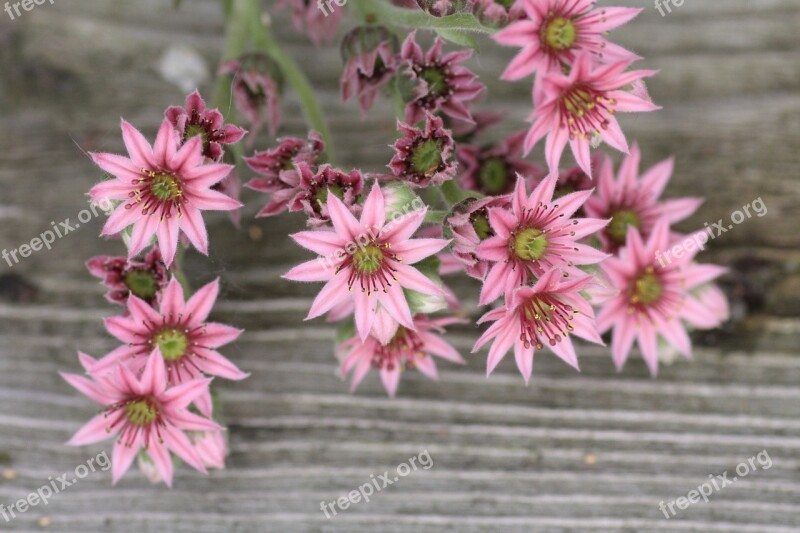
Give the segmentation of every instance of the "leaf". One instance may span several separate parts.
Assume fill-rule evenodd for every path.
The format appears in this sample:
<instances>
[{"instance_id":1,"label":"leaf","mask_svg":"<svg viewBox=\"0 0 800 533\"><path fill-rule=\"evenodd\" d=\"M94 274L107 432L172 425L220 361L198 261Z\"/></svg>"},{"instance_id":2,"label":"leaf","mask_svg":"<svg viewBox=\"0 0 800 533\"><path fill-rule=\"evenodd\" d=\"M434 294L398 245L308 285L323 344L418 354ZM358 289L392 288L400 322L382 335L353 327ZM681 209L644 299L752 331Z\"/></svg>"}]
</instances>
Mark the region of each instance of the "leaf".
<instances>
[{"instance_id":1,"label":"leaf","mask_svg":"<svg viewBox=\"0 0 800 533\"><path fill-rule=\"evenodd\" d=\"M470 48L478 52L480 51L478 42L475 37L461 30L455 29L436 29L437 34L446 40L458 45Z\"/></svg>"}]
</instances>

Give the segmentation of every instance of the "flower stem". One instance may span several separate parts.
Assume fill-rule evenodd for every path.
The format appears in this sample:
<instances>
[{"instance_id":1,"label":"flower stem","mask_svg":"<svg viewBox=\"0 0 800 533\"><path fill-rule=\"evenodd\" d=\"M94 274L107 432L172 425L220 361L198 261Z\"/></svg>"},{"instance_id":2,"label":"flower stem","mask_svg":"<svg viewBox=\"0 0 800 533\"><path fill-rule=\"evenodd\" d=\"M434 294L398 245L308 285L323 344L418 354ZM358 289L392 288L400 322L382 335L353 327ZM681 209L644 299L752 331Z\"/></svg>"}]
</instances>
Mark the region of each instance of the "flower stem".
<instances>
[{"instance_id":1,"label":"flower stem","mask_svg":"<svg viewBox=\"0 0 800 533\"><path fill-rule=\"evenodd\" d=\"M244 52L247 46L249 35L248 6L247 2L243 0L232 0L225 5L226 15L226 35L222 61L237 58ZM232 93L231 88L233 81L226 76L219 76L214 92L214 107L225 110L224 114L234 121L234 111L232 107Z\"/></svg>"},{"instance_id":2,"label":"flower stem","mask_svg":"<svg viewBox=\"0 0 800 533\"><path fill-rule=\"evenodd\" d=\"M268 55L278 66L287 80L292 86L299 99L302 108L310 127L318 131L325 142L329 162L333 160L333 152L331 136L327 122L308 79L293 58L282 49L272 34L270 23L262 20L260 0L250 0L250 12L248 16L250 24L250 29L255 47Z\"/></svg>"}]
</instances>

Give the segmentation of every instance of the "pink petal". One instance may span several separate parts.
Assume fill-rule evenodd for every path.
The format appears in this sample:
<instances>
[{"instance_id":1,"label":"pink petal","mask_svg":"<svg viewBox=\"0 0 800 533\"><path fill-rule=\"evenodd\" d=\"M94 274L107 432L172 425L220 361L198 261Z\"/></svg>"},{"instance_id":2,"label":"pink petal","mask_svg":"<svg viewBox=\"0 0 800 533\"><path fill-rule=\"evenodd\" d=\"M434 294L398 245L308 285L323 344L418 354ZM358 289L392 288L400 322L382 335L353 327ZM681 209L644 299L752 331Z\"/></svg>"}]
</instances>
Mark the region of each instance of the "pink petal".
<instances>
[{"instance_id":1,"label":"pink petal","mask_svg":"<svg viewBox=\"0 0 800 533\"><path fill-rule=\"evenodd\" d=\"M403 288L410 289L427 295L444 296L445 294L441 287L414 268L410 266L402 264L396 266L398 282Z\"/></svg>"},{"instance_id":2,"label":"pink petal","mask_svg":"<svg viewBox=\"0 0 800 533\"><path fill-rule=\"evenodd\" d=\"M644 359L652 375L656 376L658 369L658 362L657 339L656 332L653 325L646 321L640 325L638 336L638 342Z\"/></svg>"},{"instance_id":3,"label":"pink petal","mask_svg":"<svg viewBox=\"0 0 800 533\"><path fill-rule=\"evenodd\" d=\"M124 317L109 317L104 320L105 326L109 333L123 343L138 344L142 342L146 339L146 331L143 326L140 326L129 319Z\"/></svg>"},{"instance_id":4,"label":"pink petal","mask_svg":"<svg viewBox=\"0 0 800 533\"><path fill-rule=\"evenodd\" d=\"M508 322L506 326L501 330L490 349L487 360L487 377L494 371L496 367L512 346L518 336L519 330L518 326L512 322Z\"/></svg>"},{"instance_id":5,"label":"pink petal","mask_svg":"<svg viewBox=\"0 0 800 533\"><path fill-rule=\"evenodd\" d=\"M163 292L160 307L160 311L162 315L169 317L173 316L176 317L184 312L185 304L183 288L177 278L172 277Z\"/></svg>"},{"instance_id":6,"label":"pink petal","mask_svg":"<svg viewBox=\"0 0 800 533\"><path fill-rule=\"evenodd\" d=\"M304 231L290 235L291 238L301 246L309 250L322 256L327 256L334 257L337 252L342 251L347 243L336 233L332 231L321 231Z\"/></svg>"},{"instance_id":7,"label":"pink petal","mask_svg":"<svg viewBox=\"0 0 800 533\"><path fill-rule=\"evenodd\" d=\"M436 355L455 363L463 364L466 362L455 348L443 339L436 335L427 332L419 331L418 334L420 338L424 343L424 349L425 351Z\"/></svg>"},{"instance_id":8,"label":"pink petal","mask_svg":"<svg viewBox=\"0 0 800 533\"><path fill-rule=\"evenodd\" d=\"M384 196L376 180L364 204L361 216L361 225L365 228L378 230L384 226L385 220L385 207Z\"/></svg>"},{"instance_id":9,"label":"pink petal","mask_svg":"<svg viewBox=\"0 0 800 533\"><path fill-rule=\"evenodd\" d=\"M159 166L155 160L151 146L140 132L129 123L123 119L121 125L123 141L133 163L139 168L146 168L151 171Z\"/></svg>"},{"instance_id":10,"label":"pink petal","mask_svg":"<svg viewBox=\"0 0 800 533\"><path fill-rule=\"evenodd\" d=\"M441 251L451 241L440 239L412 239L397 244L393 246L392 251L399 256L401 261L405 264L414 264L424 259Z\"/></svg>"},{"instance_id":11,"label":"pink petal","mask_svg":"<svg viewBox=\"0 0 800 533\"><path fill-rule=\"evenodd\" d=\"M199 358L195 359L195 364L207 375L220 377L225 379L238 381L246 378L250 375L242 371L234 364L217 351L197 348L196 352Z\"/></svg>"},{"instance_id":12,"label":"pink petal","mask_svg":"<svg viewBox=\"0 0 800 533\"><path fill-rule=\"evenodd\" d=\"M617 370L621 370L628 356L636 334L636 328L633 319L624 317L617 321L614 329L612 343L612 353L614 362Z\"/></svg>"},{"instance_id":13,"label":"pink petal","mask_svg":"<svg viewBox=\"0 0 800 533\"><path fill-rule=\"evenodd\" d=\"M105 236L117 234L132 224L141 217L141 211L135 206L127 209L125 203L117 207L107 220L104 226L101 234Z\"/></svg>"},{"instance_id":14,"label":"pink petal","mask_svg":"<svg viewBox=\"0 0 800 533\"><path fill-rule=\"evenodd\" d=\"M534 354L534 348L531 344L526 348L521 340L517 339L515 343L515 358L518 368L524 379L526 385L528 384L532 375L532 369Z\"/></svg>"},{"instance_id":15,"label":"pink petal","mask_svg":"<svg viewBox=\"0 0 800 533\"><path fill-rule=\"evenodd\" d=\"M358 334L363 343L369 335L377 311L376 308L377 298L368 296L364 291L356 290L353 297L355 306L355 321Z\"/></svg>"},{"instance_id":16,"label":"pink petal","mask_svg":"<svg viewBox=\"0 0 800 533\"><path fill-rule=\"evenodd\" d=\"M322 258L319 258L307 261L293 268L281 277L294 281L305 282L313 282L328 281L336 276L336 269L335 265L329 264Z\"/></svg>"},{"instance_id":17,"label":"pink petal","mask_svg":"<svg viewBox=\"0 0 800 533\"><path fill-rule=\"evenodd\" d=\"M179 226L190 240L194 247L204 255L208 255L208 237L205 225L199 210L187 205L183 212L183 216L178 219Z\"/></svg>"},{"instance_id":18,"label":"pink petal","mask_svg":"<svg viewBox=\"0 0 800 533\"><path fill-rule=\"evenodd\" d=\"M206 468L198 454L186 435L181 431L167 423L163 428L163 438L168 448L174 452L189 465L201 472L206 473Z\"/></svg>"},{"instance_id":19,"label":"pink petal","mask_svg":"<svg viewBox=\"0 0 800 533\"><path fill-rule=\"evenodd\" d=\"M336 305L349 298L351 293L347 289L347 276L342 273L339 275L333 276L322 289L315 299L305 320L309 320L317 317L325 313Z\"/></svg>"},{"instance_id":20,"label":"pink petal","mask_svg":"<svg viewBox=\"0 0 800 533\"><path fill-rule=\"evenodd\" d=\"M165 411L179 411L187 407L201 394L208 388L213 379L205 378L196 378L168 388L164 393L158 397Z\"/></svg>"},{"instance_id":21,"label":"pink petal","mask_svg":"<svg viewBox=\"0 0 800 533\"><path fill-rule=\"evenodd\" d=\"M244 330L239 329L229 326L212 322L205 325L203 335L199 338L203 346L211 348L216 348L230 343L236 340L242 334Z\"/></svg>"},{"instance_id":22,"label":"pink petal","mask_svg":"<svg viewBox=\"0 0 800 533\"><path fill-rule=\"evenodd\" d=\"M160 440L157 435L153 431L148 445L147 452L165 483L168 487L172 487L173 471L173 462L168 450Z\"/></svg>"},{"instance_id":23,"label":"pink petal","mask_svg":"<svg viewBox=\"0 0 800 533\"><path fill-rule=\"evenodd\" d=\"M358 242L358 238L366 232L347 207L333 194L328 194L327 206L331 221L337 233L348 242Z\"/></svg>"},{"instance_id":24,"label":"pink petal","mask_svg":"<svg viewBox=\"0 0 800 533\"><path fill-rule=\"evenodd\" d=\"M415 329L408 302L407 302L402 289L399 285L395 284L387 288L385 293L377 293L382 306L391 317L405 327L411 329ZM373 328L374 326L374 318L373 320Z\"/></svg>"},{"instance_id":25,"label":"pink petal","mask_svg":"<svg viewBox=\"0 0 800 533\"><path fill-rule=\"evenodd\" d=\"M204 322L208 317L215 303L219 293L219 277L197 290L193 296L186 302L186 311L191 314L192 321L198 323Z\"/></svg>"},{"instance_id":26,"label":"pink petal","mask_svg":"<svg viewBox=\"0 0 800 533\"><path fill-rule=\"evenodd\" d=\"M71 446L80 446L92 444L109 439L113 435L106 430L117 421L124 414L120 411L107 415L102 413L95 416L75 433L75 435L66 443Z\"/></svg>"},{"instance_id":27,"label":"pink petal","mask_svg":"<svg viewBox=\"0 0 800 533\"><path fill-rule=\"evenodd\" d=\"M138 433L131 446L126 443L115 442L112 453L112 483L116 484L127 471L141 448L141 433Z\"/></svg>"},{"instance_id":28,"label":"pink petal","mask_svg":"<svg viewBox=\"0 0 800 533\"><path fill-rule=\"evenodd\" d=\"M172 125L168 120L163 120L157 133L153 148L153 153L156 160L165 162L170 161L174 158L177 151L177 136Z\"/></svg>"},{"instance_id":29,"label":"pink petal","mask_svg":"<svg viewBox=\"0 0 800 533\"><path fill-rule=\"evenodd\" d=\"M384 387L390 397L394 397L396 393L400 376L400 371L399 367L395 365L395 367L391 370L387 370L386 368L382 368L380 372L380 376Z\"/></svg>"}]
</instances>

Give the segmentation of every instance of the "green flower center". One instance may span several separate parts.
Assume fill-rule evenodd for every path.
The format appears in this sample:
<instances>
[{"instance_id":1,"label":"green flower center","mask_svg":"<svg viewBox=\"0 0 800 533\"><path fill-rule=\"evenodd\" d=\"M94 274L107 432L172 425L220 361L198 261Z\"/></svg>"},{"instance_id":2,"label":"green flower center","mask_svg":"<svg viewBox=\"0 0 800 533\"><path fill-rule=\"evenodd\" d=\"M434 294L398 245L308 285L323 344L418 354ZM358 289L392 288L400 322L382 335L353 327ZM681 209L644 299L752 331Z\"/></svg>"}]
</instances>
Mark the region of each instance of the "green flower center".
<instances>
[{"instance_id":1,"label":"green flower center","mask_svg":"<svg viewBox=\"0 0 800 533\"><path fill-rule=\"evenodd\" d=\"M639 303L648 306L659 300L663 290L662 284L650 266L641 277L636 281L631 299L632 303Z\"/></svg>"},{"instance_id":2,"label":"green flower center","mask_svg":"<svg viewBox=\"0 0 800 533\"><path fill-rule=\"evenodd\" d=\"M596 108L596 103L592 93L581 86L575 86L568 91L563 98L562 102L568 113L574 117L582 118L589 112ZM574 120L572 117L570 121Z\"/></svg>"},{"instance_id":3,"label":"green flower center","mask_svg":"<svg viewBox=\"0 0 800 533\"><path fill-rule=\"evenodd\" d=\"M195 136L200 136L202 141L203 141L204 147L208 142L207 130L202 126L198 124L190 124L186 127L185 134L185 139L187 140Z\"/></svg>"},{"instance_id":4,"label":"green flower center","mask_svg":"<svg viewBox=\"0 0 800 533\"><path fill-rule=\"evenodd\" d=\"M512 245L514 254L520 259L524 261L535 261L541 258L545 253L547 248L548 242L546 235L541 230L534 228L527 228L522 230L514 236Z\"/></svg>"},{"instance_id":5,"label":"green flower center","mask_svg":"<svg viewBox=\"0 0 800 533\"><path fill-rule=\"evenodd\" d=\"M158 415L158 411L155 405L147 400L140 400L130 402L125 405L125 413L126 417L131 424L142 426L148 425L154 421Z\"/></svg>"},{"instance_id":6,"label":"green flower center","mask_svg":"<svg viewBox=\"0 0 800 533\"><path fill-rule=\"evenodd\" d=\"M384 254L381 248L377 244L372 244L361 248L353 254L353 266L359 273L368 275L377 272L381 267L384 260Z\"/></svg>"},{"instance_id":7,"label":"green flower center","mask_svg":"<svg viewBox=\"0 0 800 533\"><path fill-rule=\"evenodd\" d=\"M158 288L155 277L150 271L144 270L131 270L124 274L123 282L130 292L136 296L145 300L149 300L155 296Z\"/></svg>"},{"instance_id":8,"label":"green flower center","mask_svg":"<svg viewBox=\"0 0 800 533\"><path fill-rule=\"evenodd\" d=\"M554 50L560 51L572 47L576 39L576 31L575 26L571 19L562 17L557 17L549 21L543 29L543 40L548 47Z\"/></svg>"},{"instance_id":9,"label":"green flower center","mask_svg":"<svg viewBox=\"0 0 800 533\"><path fill-rule=\"evenodd\" d=\"M641 222L637 211L627 209L618 211L613 214L607 230L609 236L616 244L624 244L626 241L628 227L632 226L639 229Z\"/></svg>"},{"instance_id":10,"label":"green flower center","mask_svg":"<svg viewBox=\"0 0 800 533\"><path fill-rule=\"evenodd\" d=\"M189 342L188 338L184 332L176 328L167 328L160 331L153 337L153 341L157 344L165 361L170 362L178 360L185 355Z\"/></svg>"},{"instance_id":11,"label":"green flower center","mask_svg":"<svg viewBox=\"0 0 800 533\"><path fill-rule=\"evenodd\" d=\"M482 162L478 174L478 178L481 185L484 190L491 195L501 194L506 191L509 183L508 176L508 170L505 159L499 158L491 158Z\"/></svg>"},{"instance_id":12,"label":"green flower center","mask_svg":"<svg viewBox=\"0 0 800 533\"><path fill-rule=\"evenodd\" d=\"M150 186L150 191L158 200L165 201L175 200L182 195L182 188L177 178L171 175L162 172L156 174L151 177Z\"/></svg>"},{"instance_id":13,"label":"green flower center","mask_svg":"<svg viewBox=\"0 0 800 533\"><path fill-rule=\"evenodd\" d=\"M411 157L411 164L416 173L426 176L436 171L441 164L442 160L439 144L435 139L428 139L418 144L415 148Z\"/></svg>"},{"instance_id":14,"label":"green flower center","mask_svg":"<svg viewBox=\"0 0 800 533\"><path fill-rule=\"evenodd\" d=\"M319 188L313 195L314 202L312 203L318 208L320 208L327 203L329 189L338 199L343 199L344 195L344 188L336 183Z\"/></svg>"},{"instance_id":15,"label":"green flower center","mask_svg":"<svg viewBox=\"0 0 800 533\"><path fill-rule=\"evenodd\" d=\"M419 71L419 77L425 81L428 85L428 90L430 94L439 95L445 94L448 89L448 81L446 76L436 67L429 67Z\"/></svg>"},{"instance_id":16,"label":"green flower center","mask_svg":"<svg viewBox=\"0 0 800 533\"><path fill-rule=\"evenodd\" d=\"M472 215L471 218L472 226L480 240L482 241L494 235L494 232L490 225L488 215L482 211Z\"/></svg>"}]
</instances>

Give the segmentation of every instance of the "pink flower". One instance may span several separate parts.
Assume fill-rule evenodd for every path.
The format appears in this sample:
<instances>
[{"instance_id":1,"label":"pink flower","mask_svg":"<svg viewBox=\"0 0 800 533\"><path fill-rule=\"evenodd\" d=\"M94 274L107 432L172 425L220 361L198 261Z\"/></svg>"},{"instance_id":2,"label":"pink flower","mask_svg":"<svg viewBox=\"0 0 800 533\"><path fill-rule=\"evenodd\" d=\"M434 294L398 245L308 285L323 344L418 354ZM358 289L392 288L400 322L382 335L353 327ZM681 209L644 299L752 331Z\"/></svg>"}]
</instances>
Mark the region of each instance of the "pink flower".
<instances>
[{"instance_id":1,"label":"pink flower","mask_svg":"<svg viewBox=\"0 0 800 533\"><path fill-rule=\"evenodd\" d=\"M216 163L205 164L201 149L202 141L197 135L179 147L178 135L168 120L163 121L152 148L138 130L123 120L121 125L123 138L129 157L103 153L91 154L93 160L101 169L115 177L94 186L88 193L93 200L123 200L108 219L102 231L102 235L114 235L133 225L128 253L129 258L135 257L147 246L154 235L158 237L158 246L166 264L171 266L177 247L179 231L183 232L201 253L208 255L208 237L200 210L231 210L240 207L240 203L221 193L211 190L212 186L224 179L231 172L232 166Z\"/></svg>"},{"instance_id":2,"label":"pink flower","mask_svg":"<svg viewBox=\"0 0 800 533\"><path fill-rule=\"evenodd\" d=\"M547 161L551 174L556 175L564 148L568 141L579 166L591 177L591 167L590 146L594 138L598 137L621 152L628 153L628 144L616 118L616 112L644 112L660 109L651 102L644 100L622 89L635 81L653 75L655 71L625 71L631 62L622 61L600 66L592 64L590 54L584 53L577 58L569 75L554 73L544 80L541 97L536 99L536 107L530 118L533 122L525 141L526 155L543 137L547 136L545 151Z\"/></svg>"},{"instance_id":3,"label":"pink flower","mask_svg":"<svg viewBox=\"0 0 800 533\"><path fill-rule=\"evenodd\" d=\"M525 131L509 136L498 144L481 146L466 144L459 144L457 151L458 160L462 163L457 180L462 189L476 191L486 195L496 195L507 194L513 191L517 175L522 175L532 181L537 181L546 175L544 169L521 158Z\"/></svg>"},{"instance_id":4,"label":"pink flower","mask_svg":"<svg viewBox=\"0 0 800 533\"><path fill-rule=\"evenodd\" d=\"M466 3L473 0L416 0L417 6L427 13L435 17L443 17L452 15L463 8Z\"/></svg>"},{"instance_id":5,"label":"pink flower","mask_svg":"<svg viewBox=\"0 0 800 533\"><path fill-rule=\"evenodd\" d=\"M272 193L270 201L258 212L257 217L273 216L287 210L290 201L298 194L300 186L300 177L296 167L301 163L307 163L312 169L316 168L325 148L322 140L317 132L310 131L308 141L291 137L278 139L278 146L265 151L257 152L251 157L244 159L250 168L261 176L250 180L245 186L255 191Z\"/></svg>"},{"instance_id":6,"label":"pink flower","mask_svg":"<svg viewBox=\"0 0 800 533\"><path fill-rule=\"evenodd\" d=\"M664 264L659 260L670 246L669 226L666 220L659 220L647 241L643 241L638 231L633 229L627 232L626 247L621 249L618 257L611 258L602 263L601 267L619 293L604 304L597 317L597 325L601 333L613 329L612 354L618 370L623 367L634 341L637 340L645 361L654 376L658 371L658 339L660 336L687 358L691 356L691 343L683 322L700 329L714 329L729 317L727 303L718 291L707 293L705 298L696 296L697 290L724 273L727 269L714 265L698 265L692 261L698 250L686 250L681 258L672 258Z\"/></svg>"},{"instance_id":7,"label":"pink flower","mask_svg":"<svg viewBox=\"0 0 800 533\"><path fill-rule=\"evenodd\" d=\"M156 348L147 359L142 372L139 376L126 366L118 364L111 373L104 375L94 375L90 378L78 375L61 373L64 379L82 393L105 408L77 432L67 444L77 446L88 445L116 436L112 457L112 476L114 484L124 475L141 449L145 450L154 463L167 485L171 487L173 476L173 462L169 452L174 453L191 466L205 474L206 469L199 455L187 436L185 431L218 431L223 428L212 421L189 411L188 407L200 395L207 391L211 379L198 379L176 386L168 386L167 371L160 353ZM90 370L90 357L80 354L86 368Z\"/></svg>"},{"instance_id":8,"label":"pink flower","mask_svg":"<svg viewBox=\"0 0 800 533\"><path fill-rule=\"evenodd\" d=\"M224 469L224 460L227 454L227 446L223 431L189 431L187 434L195 451L206 468ZM165 481L160 471L148 455L137 454L137 462L141 470L145 476L151 483L155 484Z\"/></svg>"},{"instance_id":9,"label":"pink flower","mask_svg":"<svg viewBox=\"0 0 800 533\"><path fill-rule=\"evenodd\" d=\"M129 315L125 317L112 317L105 320L106 327L110 334L125 344L111 352L92 366L91 373L96 374L107 372L122 363L134 370L140 369L141 362L157 350L163 357L169 384L180 384L209 375L240 381L248 376L216 350L238 338L243 331L223 324L205 322L213 307L219 291L218 279L199 289L186 303L184 299L183 290L176 278L172 278L165 291L158 312L135 296L129 297L127 304ZM211 417L212 407L210 395L206 389L193 400L202 414Z\"/></svg>"},{"instance_id":10,"label":"pink flower","mask_svg":"<svg viewBox=\"0 0 800 533\"><path fill-rule=\"evenodd\" d=\"M393 147L396 153L388 166L392 171L391 179L401 180L411 187L422 188L432 185L440 185L454 177L457 169L457 163L454 156L455 144L449 131L444 129L442 119L427 113L425 131L398 121L397 128L404 135L394 143Z\"/></svg>"},{"instance_id":11,"label":"pink flower","mask_svg":"<svg viewBox=\"0 0 800 533\"><path fill-rule=\"evenodd\" d=\"M477 279L483 281L493 263L489 261L480 259L477 254L480 243L485 240L495 235L489 220L489 211L494 208L507 209L511 208L511 201L509 195L500 197L491 197L478 200L474 199L468 199L453 207L452 213L445 222L453 237L453 248L452 255L459 263L468 275Z\"/></svg>"},{"instance_id":12,"label":"pink flower","mask_svg":"<svg viewBox=\"0 0 800 533\"><path fill-rule=\"evenodd\" d=\"M342 100L346 101L354 96L358 98L362 113L366 114L373 104L381 88L394 78L397 68L398 60L396 55L397 39L388 29L382 26L356 27L344 37L341 47L343 57L346 62L340 81Z\"/></svg>"},{"instance_id":13,"label":"pink flower","mask_svg":"<svg viewBox=\"0 0 800 533\"><path fill-rule=\"evenodd\" d=\"M251 126L251 135L249 139L249 144L253 143L262 126L265 111L270 135L275 135L281 124L280 95L281 94L279 73L266 56L251 54L244 57L240 60L236 59L227 61L220 65L219 75L232 75L232 95L238 111L248 120Z\"/></svg>"},{"instance_id":14,"label":"pink flower","mask_svg":"<svg viewBox=\"0 0 800 533\"><path fill-rule=\"evenodd\" d=\"M293 25L297 31L305 32L314 44L318 46L326 42L332 42L335 38L342 17L343 5L333 0L312 1L308 0L278 0L275 6L282 8L288 5L291 9Z\"/></svg>"},{"instance_id":15,"label":"pink flower","mask_svg":"<svg viewBox=\"0 0 800 533\"><path fill-rule=\"evenodd\" d=\"M374 336L370 335L363 342L357 335L343 342L336 351L342 353L341 371L343 378L352 371L351 392L355 390L372 367L379 370L382 382L389 396L395 396L401 373L405 370L415 368L431 379L438 380L438 371L432 355L438 356L455 363L464 364L464 360L452 346L434 332L444 333L444 326L456 323L463 323L463 320L452 318L429 319L423 315L414 316L414 330L395 325L395 331L389 342L384 345Z\"/></svg>"},{"instance_id":16,"label":"pink flower","mask_svg":"<svg viewBox=\"0 0 800 533\"><path fill-rule=\"evenodd\" d=\"M483 24L495 27L501 27L520 19L526 17L523 2L517 2L513 0L474 0L473 7L473 13L478 20Z\"/></svg>"},{"instance_id":17,"label":"pink flower","mask_svg":"<svg viewBox=\"0 0 800 533\"><path fill-rule=\"evenodd\" d=\"M319 226L329 223L330 219L327 204L327 198L329 194L333 194L343 202L354 215L360 213L361 207L356 203L364 186L364 180L360 171L354 169L348 174L334 168L327 164L323 165L314 173L308 163L300 162L296 167L300 178L300 182L297 193L288 205L289 211L304 211L309 217L308 222L309 226Z\"/></svg>"},{"instance_id":18,"label":"pink flower","mask_svg":"<svg viewBox=\"0 0 800 533\"><path fill-rule=\"evenodd\" d=\"M582 275L575 265L596 264L608 256L578 241L604 227L609 221L590 218L574 219L570 217L585 203L592 191L581 191L569 194L557 200L552 199L557 178L547 177L527 197L524 181L521 176L511 197L511 209L495 208L489 209L489 224L495 235L480 242L476 254L479 259L494 262L481 290L480 303L484 305L492 302L505 292L508 297L517 286L527 283L531 276L542 277L547 271L557 268L563 269L564 275Z\"/></svg>"},{"instance_id":19,"label":"pink flower","mask_svg":"<svg viewBox=\"0 0 800 533\"><path fill-rule=\"evenodd\" d=\"M212 190L217 191L229 197L235 201L240 203L241 189L242 185L240 176L235 168L228 174L228 176L216 184L212 186ZM241 216L241 209L237 208L228 212L229 217L231 221L236 228L240 228Z\"/></svg>"},{"instance_id":20,"label":"pink flower","mask_svg":"<svg viewBox=\"0 0 800 533\"><path fill-rule=\"evenodd\" d=\"M222 469L225 467L225 458L229 452L223 431L206 431L204 432L193 432L188 435L204 465L209 468Z\"/></svg>"},{"instance_id":21,"label":"pink flower","mask_svg":"<svg viewBox=\"0 0 800 533\"><path fill-rule=\"evenodd\" d=\"M572 334L594 343L603 344L594 324L594 315L591 307L579 293L592 282L592 277L587 275L573 276L569 279L564 279L563 272L555 268L548 271L532 286L518 287L512 294L507 305L488 312L478 322L494 322L478 340L472 351L476 352L490 340L494 339L487 358L487 376L491 374L509 350L513 347L518 368L527 384L530 380L535 349L541 350L546 345L559 357L573 367L579 370L577 357L570 336Z\"/></svg>"},{"instance_id":22,"label":"pink flower","mask_svg":"<svg viewBox=\"0 0 800 533\"><path fill-rule=\"evenodd\" d=\"M158 302L162 291L166 286L169 279L169 275L158 248L153 247L142 260L123 257L97 256L90 259L86 264L89 271L92 275L101 279L104 285L110 289L106 294L106 299L112 303L125 304L130 294L137 296L152 306Z\"/></svg>"},{"instance_id":23,"label":"pink flower","mask_svg":"<svg viewBox=\"0 0 800 533\"><path fill-rule=\"evenodd\" d=\"M607 159L602 163L596 194L587 201L584 207L588 215L594 217L611 219L611 223L598 234L604 250L613 253L626 242L628 228L633 227L638 229L641 237L646 240L659 220L663 219L673 224L691 216L703 202L702 198L684 198L662 201L658 200L672 174L674 163L672 158L663 161L649 170L643 176L639 176L640 153L638 145L634 144L630 155L625 159L620 168L618 177L615 181L611 160Z\"/></svg>"},{"instance_id":24,"label":"pink flower","mask_svg":"<svg viewBox=\"0 0 800 533\"><path fill-rule=\"evenodd\" d=\"M477 76L460 64L472 55L472 50L462 50L442 56L443 40L438 36L426 55L415 41L416 31L409 33L402 46L401 59L407 65L407 74L416 82L413 99L406 105L405 122L412 126L425 117L426 113L442 112L454 118L469 121L474 120L468 106L481 95L486 87L477 81Z\"/></svg>"},{"instance_id":25,"label":"pink flower","mask_svg":"<svg viewBox=\"0 0 800 533\"><path fill-rule=\"evenodd\" d=\"M221 160L223 153L221 144L234 144L241 140L246 134L245 130L234 125L225 125L222 114L217 110L206 110L206 104L197 90L186 97L185 107L171 106L165 112L165 118L178 130L183 143L195 136L201 136L203 149L203 155L214 161Z\"/></svg>"},{"instance_id":26,"label":"pink flower","mask_svg":"<svg viewBox=\"0 0 800 533\"><path fill-rule=\"evenodd\" d=\"M506 68L501 78L508 80L518 80L536 72L537 95L541 87L540 82L546 75L562 72L564 67L573 67L578 55L583 52L594 61L601 62L636 61L639 57L625 49L605 39L607 32L629 22L641 12L642 8L610 7L594 8L595 0L519 0L515 6L523 9L527 18L514 23L497 33L493 38L500 44L523 48Z\"/></svg>"},{"instance_id":27,"label":"pink flower","mask_svg":"<svg viewBox=\"0 0 800 533\"><path fill-rule=\"evenodd\" d=\"M403 289L409 289L423 294L444 296L444 291L435 283L411 266L425 258L438 252L447 245L449 241L438 239L414 239L410 238L423 222L427 208L412 211L404 216L387 221L383 194L376 182L367 198L359 222L335 195L328 194L327 207L333 227L332 231L304 231L291 236L297 243L321 256L291 269L284 277L298 282L327 282L314 301L306 319L316 318L348 300L354 301L356 326L361 339L365 340L369 334L379 306L401 325L409 329L415 328Z\"/></svg>"}]
</instances>

